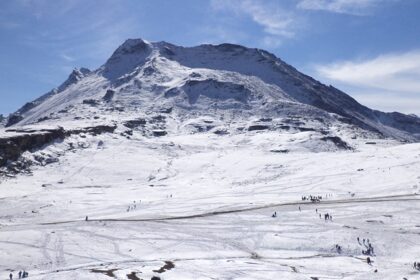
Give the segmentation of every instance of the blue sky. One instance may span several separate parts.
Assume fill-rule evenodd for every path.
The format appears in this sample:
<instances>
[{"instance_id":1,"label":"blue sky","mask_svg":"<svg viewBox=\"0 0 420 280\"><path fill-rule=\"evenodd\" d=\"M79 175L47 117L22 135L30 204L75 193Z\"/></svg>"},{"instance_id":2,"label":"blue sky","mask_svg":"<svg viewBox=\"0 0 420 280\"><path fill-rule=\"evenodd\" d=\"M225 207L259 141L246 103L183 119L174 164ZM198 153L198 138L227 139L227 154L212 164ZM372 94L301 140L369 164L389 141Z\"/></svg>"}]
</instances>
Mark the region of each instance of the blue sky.
<instances>
[{"instance_id":1,"label":"blue sky","mask_svg":"<svg viewBox=\"0 0 420 280\"><path fill-rule=\"evenodd\" d=\"M152 41L164 41L187 46L200 44L229 42L268 50L300 70L328 84L332 84L348 93L364 104L381 110L420 114L420 1L415 0L108 0L0 0L0 113L7 114L62 83L74 67L85 67L95 69L105 62L112 52L127 38L142 38Z\"/></svg>"}]
</instances>

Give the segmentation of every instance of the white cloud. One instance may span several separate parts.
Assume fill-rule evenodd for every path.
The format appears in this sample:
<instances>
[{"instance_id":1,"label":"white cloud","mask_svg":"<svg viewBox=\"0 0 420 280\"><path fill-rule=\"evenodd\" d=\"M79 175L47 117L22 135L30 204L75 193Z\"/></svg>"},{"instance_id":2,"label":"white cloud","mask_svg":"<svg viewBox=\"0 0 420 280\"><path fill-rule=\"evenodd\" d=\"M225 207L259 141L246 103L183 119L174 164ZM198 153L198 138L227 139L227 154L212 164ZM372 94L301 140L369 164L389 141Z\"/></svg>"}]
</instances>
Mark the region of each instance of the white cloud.
<instances>
[{"instance_id":1,"label":"white cloud","mask_svg":"<svg viewBox=\"0 0 420 280\"><path fill-rule=\"evenodd\" d=\"M363 61L351 62L353 61L340 62L317 67L317 71L321 76L331 80L362 87L369 87L386 90L398 90L406 92L420 93L420 50L409 52L408 53L383 55L373 59Z\"/></svg>"},{"instance_id":2,"label":"white cloud","mask_svg":"<svg viewBox=\"0 0 420 280\"><path fill-rule=\"evenodd\" d=\"M71 62L75 61L75 57L74 59L73 57L68 55L64 53L61 53L59 56L63 59L69 62Z\"/></svg>"},{"instance_id":3,"label":"white cloud","mask_svg":"<svg viewBox=\"0 0 420 280\"><path fill-rule=\"evenodd\" d=\"M280 6L277 2L250 0L211 0L212 7L216 10L223 10L232 12L238 16L244 15L252 19L257 24L262 27L263 30L266 35L262 41L263 44L267 44L269 46L277 46L281 44L282 40L294 37L295 35L297 23L294 15L291 11L287 11Z\"/></svg>"},{"instance_id":4,"label":"white cloud","mask_svg":"<svg viewBox=\"0 0 420 280\"><path fill-rule=\"evenodd\" d=\"M313 10L323 10L336 13L350 14L359 15L363 15L367 13L370 9L376 6L385 0L302 0L298 3L297 7L302 9Z\"/></svg>"},{"instance_id":5,"label":"white cloud","mask_svg":"<svg viewBox=\"0 0 420 280\"><path fill-rule=\"evenodd\" d=\"M334 63L326 65L319 65L315 67L316 71L318 77L342 88L346 89L354 96L358 96L358 99L371 101L376 100L379 105L387 103L388 108L393 102L397 107L406 112L413 109L413 104L420 104L420 49L415 51L382 55L372 59L353 61L347 61ZM420 107L417 108L416 113L420 113ZM381 96L387 100L381 99Z\"/></svg>"},{"instance_id":6,"label":"white cloud","mask_svg":"<svg viewBox=\"0 0 420 280\"><path fill-rule=\"evenodd\" d=\"M356 99L362 104L370 107L376 109L387 112L394 112L396 111L408 114L415 114L420 117L420 98L415 96L410 96L398 95L394 93L387 94L385 93L377 93L377 94L369 92L368 94L359 92L351 95Z\"/></svg>"}]
</instances>

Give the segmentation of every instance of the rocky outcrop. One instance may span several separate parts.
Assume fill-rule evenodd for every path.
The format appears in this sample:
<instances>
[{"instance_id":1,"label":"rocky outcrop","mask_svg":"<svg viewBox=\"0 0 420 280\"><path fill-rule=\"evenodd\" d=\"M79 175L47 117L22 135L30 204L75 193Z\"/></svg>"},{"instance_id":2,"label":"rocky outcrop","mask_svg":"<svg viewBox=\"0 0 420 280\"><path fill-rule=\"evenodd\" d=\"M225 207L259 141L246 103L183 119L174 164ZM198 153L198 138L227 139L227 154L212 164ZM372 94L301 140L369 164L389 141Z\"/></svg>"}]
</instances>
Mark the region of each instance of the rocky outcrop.
<instances>
[{"instance_id":1,"label":"rocky outcrop","mask_svg":"<svg viewBox=\"0 0 420 280\"><path fill-rule=\"evenodd\" d=\"M33 151L41 148L56 141L61 141L70 135L86 133L96 135L104 133L113 133L117 126L105 125L98 125L100 126L86 127L78 129L67 130L67 131L62 128L52 129L30 130L9 129L7 132L16 133L13 135L0 138L0 168L12 162L17 161L24 152L29 151Z\"/></svg>"},{"instance_id":2,"label":"rocky outcrop","mask_svg":"<svg viewBox=\"0 0 420 280\"><path fill-rule=\"evenodd\" d=\"M325 136L327 137L322 137L321 140L326 142L330 142L334 143L335 146L340 149L345 150L353 150L353 148L346 142L339 137L337 136Z\"/></svg>"},{"instance_id":3,"label":"rocky outcrop","mask_svg":"<svg viewBox=\"0 0 420 280\"><path fill-rule=\"evenodd\" d=\"M112 101L113 97L114 99L115 91L113 90L107 90L106 94L104 95L102 99L106 102L108 102Z\"/></svg>"},{"instance_id":4,"label":"rocky outcrop","mask_svg":"<svg viewBox=\"0 0 420 280\"><path fill-rule=\"evenodd\" d=\"M129 128L134 129L138 127L146 125L146 120L143 118L137 118L139 119L129 120L123 123L123 125Z\"/></svg>"},{"instance_id":5,"label":"rocky outcrop","mask_svg":"<svg viewBox=\"0 0 420 280\"><path fill-rule=\"evenodd\" d=\"M7 127L9 127L21 121L22 119L23 121L23 116L22 116L19 114L15 113L15 114L10 115L7 121L6 126Z\"/></svg>"},{"instance_id":6,"label":"rocky outcrop","mask_svg":"<svg viewBox=\"0 0 420 280\"><path fill-rule=\"evenodd\" d=\"M262 130L266 130L270 129L270 126L266 125L254 124L256 125L252 125L248 127L248 131L255 131Z\"/></svg>"},{"instance_id":7,"label":"rocky outcrop","mask_svg":"<svg viewBox=\"0 0 420 280\"><path fill-rule=\"evenodd\" d=\"M117 126L109 125L97 125L99 126L86 127L78 129L69 130L65 132L65 135L68 136L76 134L87 133L94 135L98 135L104 133L112 133L115 131L116 127Z\"/></svg>"},{"instance_id":8,"label":"rocky outcrop","mask_svg":"<svg viewBox=\"0 0 420 280\"><path fill-rule=\"evenodd\" d=\"M167 132L163 130L154 130L152 131L153 135L153 136L158 137L159 137L167 135Z\"/></svg>"},{"instance_id":9,"label":"rocky outcrop","mask_svg":"<svg viewBox=\"0 0 420 280\"><path fill-rule=\"evenodd\" d=\"M65 139L65 131L62 129L56 129L52 130L47 130L30 133L26 133L21 135L17 135L3 138L0 138L0 166L4 166L10 161L16 161L20 156L23 152L38 149L54 141L61 140Z\"/></svg>"}]
</instances>

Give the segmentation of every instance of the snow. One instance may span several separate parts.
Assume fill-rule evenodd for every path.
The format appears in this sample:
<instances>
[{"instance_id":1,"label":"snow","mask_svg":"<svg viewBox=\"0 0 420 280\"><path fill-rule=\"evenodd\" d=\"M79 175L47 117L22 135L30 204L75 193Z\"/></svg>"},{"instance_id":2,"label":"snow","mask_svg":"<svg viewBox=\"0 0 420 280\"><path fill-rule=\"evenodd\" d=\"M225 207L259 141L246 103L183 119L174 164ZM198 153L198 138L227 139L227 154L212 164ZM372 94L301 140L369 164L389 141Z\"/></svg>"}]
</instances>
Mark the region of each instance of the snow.
<instances>
[{"instance_id":1,"label":"snow","mask_svg":"<svg viewBox=\"0 0 420 280\"><path fill-rule=\"evenodd\" d=\"M413 261L420 261L420 221L418 214L420 203L420 143L404 144L398 140L414 141L419 128L417 118L375 112L357 103L334 88L322 85L266 52L227 44L183 48L163 42L152 43L139 39L130 39L118 48L107 62L96 71L76 70L62 86L35 101L35 105L20 111L24 120L7 129L0 128L0 139L60 127L69 132L102 125L115 126L115 132L94 135L87 132L74 133L36 150L23 152L20 159L32 164L30 172L0 177L0 277L26 269L32 279L150 279L153 275L166 279L404 279L420 279L420 273L412 268ZM367 248L358 238L368 240L375 249L370 266L361 251ZM322 196L320 203L312 203L301 198L308 195ZM115 92L110 100L103 99L109 89ZM326 213L332 214L332 221L322 218ZM342 253L337 252L336 245L341 245Z\"/></svg>"},{"instance_id":2,"label":"snow","mask_svg":"<svg viewBox=\"0 0 420 280\"><path fill-rule=\"evenodd\" d=\"M45 153L52 149L62 149L70 142L85 142L84 149L77 149L60 157L59 162L42 167L35 167L31 176L25 175L3 181L0 186L0 241L2 245L0 271L27 269L33 279L110 279L104 274L92 273L92 269L116 269L115 279L127 279L126 275L134 271L140 278L149 279L167 261L172 261L176 267L161 274L164 279L270 279L279 277L285 279L306 279L310 277L352 279L396 279L417 277L411 265L418 257L420 243L418 209L420 205L418 194L420 159L419 144L396 145L388 140L373 146L360 144L360 151L328 152L315 153L297 151L284 154L271 153L269 149L283 144L282 135L271 132L262 132L243 135L217 136L211 133L130 139L110 134L83 138L76 136L46 148ZM356 237L369 238L375 249L372 266L367 265L361 251L363 247L357 243ZM301 202L301 195L332 195L317 204ZM326 222L318 217L315 208L321 213L332 213L333 221ZM335 244L340 244L344 251L339 255L334 249ZM278 214L277 219L270 216L275 210Z\"/></svg>"}]
</instances>

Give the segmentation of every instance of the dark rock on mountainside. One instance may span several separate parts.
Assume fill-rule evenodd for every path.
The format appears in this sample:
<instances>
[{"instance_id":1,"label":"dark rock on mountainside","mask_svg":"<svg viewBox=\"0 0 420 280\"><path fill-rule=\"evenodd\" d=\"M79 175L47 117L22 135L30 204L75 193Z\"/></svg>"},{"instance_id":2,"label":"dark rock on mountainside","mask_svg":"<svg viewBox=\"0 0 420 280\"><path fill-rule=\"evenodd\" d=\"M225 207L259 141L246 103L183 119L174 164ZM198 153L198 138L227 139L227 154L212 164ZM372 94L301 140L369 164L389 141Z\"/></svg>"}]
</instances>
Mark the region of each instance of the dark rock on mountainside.
<instances>
[{"instance_id":1,"label":"dark rock on mountainside","mask_svg":"<svg viewBox=\"0 0 420 280\"><path fill-rule=\"evenodd\" d=\"M145 119L141 118L138 119L126 121L122 124L125 124L123 125L129 128L134 129L138 127L146 125L146 123L147 123Z\"/></svg>"},{"instance_id":2,"label":"dark rock on mountainside","mask_svg":"<svg viewBox=\"0 0 420 280\"><path fill-rule=\"evenodd\" d=\"M56 129L54 130L42 131L30 133L26 133L21 135L17 135L3 138L0 138L0 166L4 166L8 161L14 161L18 159L23 152L32 150L40 148L54 141L64 139L65 135L65 131L62 129Z\"/></svg>"},{"instance_id":3,"label":"dark rock on mountainside","mask_svg":"<svg viewBox=\"0 0 420 280\"><path fill-rule=\"evenodd\" d=\"M252 125L248 127L248 131L254 131L263 130L267 130L271 127L267 125L260 125L256 124L258 125Z\"/></svg>"},{"instance_id":4,"label":"dark rock on mountainside","mask_svg":"<svg viewBox=\"0 0 420 280\"><path fill-rule=\"evenodd\" d=\"M32 151L39 149L56 141L61 141L71 135L88 133L94 135L105 133L113 133L117 126L102 125L98 125L100 126L86 127L78 129L67 130L67 131L62 128L52 129L30 130L11 129L6 131L14 134L15 135L0 138L0 167L16 162L22 154L27 151ZM16 133L23 133L20 135Z\"/></svg>"},{"instance_id":5,"label":"dark rock on mountainside","mask_svg":"<svg viewBox=\"0 0 420 280\"><path fill-rule=\"evenodd\" d=\"M167 132L163 130L154 130L152 131L153 135L153 136L158 137L159 137L167 135Z\"/></svg>"},{"instance_id":6,"label":"dark rock on mountainside","mask_svg":"<svg viewBox=\"0 0 420 280\"><path fill-rule=\"evenodd\" d=\"M335 136L328 136L320 138L323 141L330 142L334 143L337 148L345 150L351 150L353 149L349 144L344 141L339 137Z\"/></svg>"},{"instance_id":7,"label":"dark rock on mountainside","mask_svg":"<svg viewBox=\"0 0 420 280\"><path fill-rule=\"evenodd\" d=\"M8 127L9 127L21 121L22 119L23 121L23 115L22 117L19 113L15 113L11 115L8 118L7 122L5 126Z\"/></svg>"},{"instance_id":8,"label":"dark rock on mountainside","mask_svg":"<svg viewBox=\"0 0 420 280\"><path fill-rule=\"evenodd\" d=\"M113 90L107 90L106 94L104 95L102 99L106 102L108 102L112 101L113 98L115 94L115 91Z\"/></svg>"}]
</instances>

